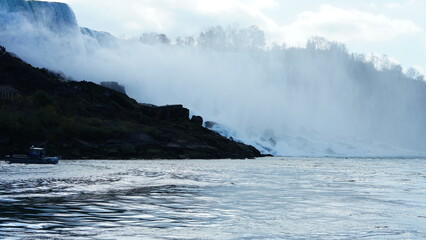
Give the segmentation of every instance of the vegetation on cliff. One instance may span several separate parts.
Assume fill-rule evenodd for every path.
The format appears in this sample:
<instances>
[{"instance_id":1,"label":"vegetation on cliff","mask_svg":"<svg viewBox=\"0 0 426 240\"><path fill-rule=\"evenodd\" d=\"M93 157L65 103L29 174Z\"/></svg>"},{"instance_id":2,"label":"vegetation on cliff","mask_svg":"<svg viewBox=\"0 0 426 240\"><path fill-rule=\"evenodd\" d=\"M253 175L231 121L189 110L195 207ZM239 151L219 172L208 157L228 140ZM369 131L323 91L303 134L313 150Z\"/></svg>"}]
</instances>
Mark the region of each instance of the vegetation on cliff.
<instances>
[{"instance_id":1,"label":"vegetation on cliff","mask_svg":"<svg viewBox=\"0 0 426 240\"><path fill-rule=\"evenodd\" d=\"M124 94L91 82L84 82L71 81L60 75L47 70L35 68L3 50L0 57L0 154L4 155L13 152L24 152L31 145L46 144L51 155L58 155L70 159L88 158L93 159L126 159L130 158L147 159L159 158L166 159L197 158L201 159L220 158L251 158L260 156L259 152L254 147L235 142L221 136L201 126L199 117L189 120L189 110L180 105L158 107L139 103Z\"/></svg>"}]
</instances>

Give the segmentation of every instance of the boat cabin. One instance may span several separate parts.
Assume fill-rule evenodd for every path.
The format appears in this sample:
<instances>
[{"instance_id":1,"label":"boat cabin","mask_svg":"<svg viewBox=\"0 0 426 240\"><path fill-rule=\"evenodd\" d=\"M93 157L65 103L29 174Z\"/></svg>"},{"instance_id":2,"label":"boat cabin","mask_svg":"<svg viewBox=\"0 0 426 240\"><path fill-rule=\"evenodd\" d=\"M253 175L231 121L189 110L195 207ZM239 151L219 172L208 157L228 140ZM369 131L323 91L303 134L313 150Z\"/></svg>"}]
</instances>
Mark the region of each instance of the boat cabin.
<instances>
[{"instance_id":1,"label":"boat cabin","mask_svg":"<svg viewBox=\"0 0 426 240\"><path fill-rule=\"evenodd\" d=\"M43 148L39 148L32 146L29 150L28 154L26 155L10 154L12 155L5 156L5 161L10 164L14 163L27 164L57 164L58 162L61 158L59 157L47 157L45 153L45 149Z\"/></svg>"},{"instance_id":2,"label":"boat cabin","mask_svg":"<svg viewBox=\"0 0 426 240\"><path fill-rule=\"evenodd\" d=\"M28 155L31 158L43 158L45 155L45 149L43 148L37 148L33 146L30 149L30 151Z\"/></svg>"}]
</instances>

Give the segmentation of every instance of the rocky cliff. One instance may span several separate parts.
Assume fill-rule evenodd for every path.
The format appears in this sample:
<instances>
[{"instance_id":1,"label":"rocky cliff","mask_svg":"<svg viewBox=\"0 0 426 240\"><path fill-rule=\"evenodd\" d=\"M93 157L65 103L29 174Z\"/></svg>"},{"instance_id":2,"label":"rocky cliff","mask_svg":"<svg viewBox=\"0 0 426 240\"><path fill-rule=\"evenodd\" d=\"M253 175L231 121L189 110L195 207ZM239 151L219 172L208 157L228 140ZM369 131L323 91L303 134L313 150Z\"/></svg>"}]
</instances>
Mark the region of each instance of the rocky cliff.
<instances>
[{"instance_id":1,"label":"rocky cliff","mask_svg":"<svg viewBox=\"0 0 426 240\"><path fill-rule=\"evenodd\" d=\"M5 155L11 152L25 152L29 146L42 144L46 145L50 155L59 155L67 159L127 159L131 158L140 159L183 159L192 158L201 159L224 158L252 158L261 156L258 150L253 147L242 144L223 137L201 126L202 118L196 117L189 120L189 110L180 105L164 106L159 107L151 105L139 103L120 92L89 82L70 81L65 77L45 69L39 69L27 64L12 54L2 50L0 57L0 155Z\"/></svg>"}]
</instances>

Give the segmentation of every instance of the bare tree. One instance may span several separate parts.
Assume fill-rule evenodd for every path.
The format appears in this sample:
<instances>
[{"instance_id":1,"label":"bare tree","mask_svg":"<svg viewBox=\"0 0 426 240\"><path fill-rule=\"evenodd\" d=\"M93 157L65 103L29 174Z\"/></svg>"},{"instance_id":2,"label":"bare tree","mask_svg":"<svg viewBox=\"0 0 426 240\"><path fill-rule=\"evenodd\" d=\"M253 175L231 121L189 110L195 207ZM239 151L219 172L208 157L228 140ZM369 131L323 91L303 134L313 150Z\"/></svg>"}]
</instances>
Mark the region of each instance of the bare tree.
<instances>
[{"instance_id":1,"label":"bare tree","mask_svg":"<svg viewBox=\"0 0 426 240\"><path fill-rule=\"evenodd\" d=\"M212 27L201 33L198 38L198 45L202 47L210 48L218 50L234 50L253 49L257 49L265 47L265 39L264 32L260 30L257 26L251 26L247 28L240 28L237 26L231 26L224 28L220 26L215 26L217 27Z\"/></svg>"},{"instance_id":2,"label":"bare tree","mask_svg":"<svg viewBox=\"0 0 426 240\"><path fill-rule=\"evenodd\" d=\"M151 33L145 33L140 37L140 41L145 44L151 45L164 44L168 45L171 41L170 40L165 34L161 34L153 32L149 32Z\"/></svg>"},{"instance_id":3,"label":"bare tree","mask_svg":"<svg viewBox=\"0 0 426 240\"><path fill-rule=\"evenodd\" d=\"M193 47L195 45L195 41L193 37L189 36L185 37L178 37L176 40L176 44L179 46L184 46Z\"/></svg>"}]
</instances>

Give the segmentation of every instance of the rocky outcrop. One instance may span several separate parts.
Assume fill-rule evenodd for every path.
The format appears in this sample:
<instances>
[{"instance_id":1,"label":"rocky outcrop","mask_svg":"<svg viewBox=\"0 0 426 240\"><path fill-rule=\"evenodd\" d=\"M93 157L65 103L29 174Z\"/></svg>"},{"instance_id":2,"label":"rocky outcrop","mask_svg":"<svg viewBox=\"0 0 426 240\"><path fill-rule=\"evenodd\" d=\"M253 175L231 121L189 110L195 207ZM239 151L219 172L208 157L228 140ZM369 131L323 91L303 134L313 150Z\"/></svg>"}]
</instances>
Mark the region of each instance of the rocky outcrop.
<instances>
[{"instance_id":1,"label":"rocky outcrop","mask_svg":"<svg viewBox=\"0 0 426 240\"><path fill-rule=\"evenodd\" d=\"M107 81L109 82L101 82L100 85L105 87L116 91L121 93L126 94L125 87L123 85L119 85L117 82L111 81Z\"/></svg>"},{"instance_id":2,"label":"rocky outcrop","mask_svg":"<svg viewBox=\"0 0 426 240\"><path fill-rule=\"evenodd\" d=\"M189 117L189 109L183 107L183 105L167 105L165 106L161 106L156 109L157 113L157 117L161 120L171 120L184 119L188 119Z\"/></svg>"},{"instance_id":3,"label":"rocky outcrop","mask_svg":"<svg viewBox=\"0 0 426 240\"><path fill-rule=\"evenodd\" d=\"M196 115L192 116L191 121L196 124L202 126L203 124L203 118L200 116L194 116Z\"/></svg>"},{"instance_id":4,"label":"rocky outcrop","mask_svg":"<svg viewBox=\"0 0 426 240\"><path fill-rule=\"evenodd\" d=\"M50 155L59 155L66 159L185 159L252 158L261 156L258 150L253 147L232 141L202 126L203 119L199 116L194 116L189 120L189 110L181 105L156 106L138 103L124 94L104 87L91 82L78 82L65 79L60 75L44 69L37 69L6 52L4 56L0 58L0 85L5 92L19 93L19 97L13 98L0 98L0 155L5 155L11 152L22 153L26 151L29 146L47 142L47 148Z\"/></svg>"}]
</instances>

